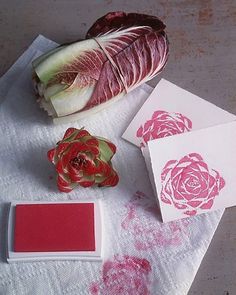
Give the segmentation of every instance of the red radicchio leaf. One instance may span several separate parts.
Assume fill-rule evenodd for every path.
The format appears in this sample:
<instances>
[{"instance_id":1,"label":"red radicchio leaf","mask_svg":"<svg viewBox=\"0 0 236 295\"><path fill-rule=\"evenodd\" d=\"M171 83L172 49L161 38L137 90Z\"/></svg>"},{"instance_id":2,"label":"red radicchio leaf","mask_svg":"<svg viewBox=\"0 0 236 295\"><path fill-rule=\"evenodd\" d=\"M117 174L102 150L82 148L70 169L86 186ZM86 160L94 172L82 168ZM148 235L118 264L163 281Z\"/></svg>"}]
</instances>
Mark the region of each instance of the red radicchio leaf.
<instances>
[{"instance_id":1,"label":"red radicchio leaf","mask_svg":"<svg viewBox=\"0 0 236 295\"><path fill-rule=\"evenodd\" d=\"M65 133L63 139L64 140L71 136L71 135L77 131L77 129L75 128L68 128Z\"/></svg>"},{"instance_id":2,"label":"red radicchio leaf","mask_svg":"<svg viewBox=\"0 0 236 295\"><path fill-rule=\"evenodd\" d=\"M57 181L58 181L58 185L64 186L68 186L70 183L63 178L60 174L58 174Z\"/></svg>"},{"instance_id":3,"label":"red radicchio leaf","mask_svg":"<svg viewBox=\"0 0 236 295\"><path fill-rule=\"evenodd\" d=\"M160 72L165 65L168 57L168 43L166 35L164 31L165 25L156 17L142 14L132 13L127 14L123 12L112 12L97 20L87 33L87 37L98 37L108 32L129 28L134 28L127 33L122 34L114 40L104 42L104 46L119 69L119 74L108 59L104 63L104 59L100 59L101 65L99 78L92 96L83 110L89 109L101 103L105 102L124 91L125 87L119 77L121 73L123 77L128 90L137 86L143 82L150 79ZM107 77L109 77L109 83L107 83Z\"/></svg>"},{"instance_id":4,"label":"red radicchio leaf","mask_svg":"<svg viewBox=\"0 0 236 295\"><path fill-rule=\"evenodd\" d=\"M98 147L99 145L99 143L97 139L95 138L91 138L87 140L86 143L88 145L92 145Z\"/></svg>"},{"instance_id":5,"label":"red radicchio leaf","mask_svg":"<svg viewBox=\"0 0 236 295\"><path fill-rule=\"evenodd\" d=\"M67 193L73 190L72 189L70 186L70 183L65 181L60 175L58 175L57 180L57 184L58 188L61 192L65 192Z\"/></svg>"},{"instance_id":6,"label":"red radicchio leaf","mask_svg":"<svg viewBox=\"0 0 236 295\"><path fill-rule=\"evenodd\" d=\"M54 163L54 158L56 151L55 147L54 149L52 149L47 152L47 156L50 162Z\"/></svg>"},{"instance_id":7,"label":"red radicchio leaf","mask_svg":"<svg viewBox=\"0 0 236 295\"><path fill-rule=\"evenodd\" d=\"M96 182L94 180L92 181L82 181L78 183L81 185L81 186L86 188L87 187L93 186L92 185Z\"/></svg>"},{"instance_id":8,"label":"red radicchio leaf","mask_svg":"<svg viewBox=\"0 0 236 295\"><path fill-rule=\"evenodd\" d=\"M157 18L158 17L143 14L133 13L127 13L120 11L116 11L118 12L111 12L100 18L96 21L88 31L86 37L87 38L95 37L110 31L112 30L116 30L122 28L126 28L134 26L149 26L153 28L153 29L162 32L165 28L165 26L162 21Z\"/></svg>"},{"instance_id":9,"label":"red radicchio leaf","mask_svg":"<svg viewBox=\"0 0 236 295\"><path fill-rule=\"evenodd\" d=\"M101 187L106 186L116 186L118 184L119 180L119 178L116 172L116 171L113 170L113 172L111 176L107 178L102 182L98 185Z\"/></svg>"},{"instance_id":10,"label":"red radicchio leaf","mask_svg":"<svg viewBox=\"0 0 236 295\"><path fill-rule=\"evenodd\" d=\"M82 129L81 130L80 129L78 133L75 138L76 139L78 139L88 135L89 135L91 134L87 131Z\"/></svg>"}]
</instances>

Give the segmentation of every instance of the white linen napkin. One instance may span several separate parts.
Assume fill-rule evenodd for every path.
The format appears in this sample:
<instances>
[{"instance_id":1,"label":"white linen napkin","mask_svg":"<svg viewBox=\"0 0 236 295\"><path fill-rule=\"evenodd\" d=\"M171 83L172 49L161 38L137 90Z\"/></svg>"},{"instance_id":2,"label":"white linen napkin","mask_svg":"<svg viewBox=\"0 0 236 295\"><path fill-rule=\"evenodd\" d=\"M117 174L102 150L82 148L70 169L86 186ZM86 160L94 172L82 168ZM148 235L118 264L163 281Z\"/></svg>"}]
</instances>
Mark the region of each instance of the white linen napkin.
<instances>
[{"instance_id":1,"label":"white linen napkin","mask_svg":"<svg viewBox=\"0 0 236 295\"><path fill-rule=\"evenodd\" d=\"M57 44L40 35L4 76L0 80L0 116L1 127L0 132L0 245L1 249L0 266L0 294L12 295L17 294L103 294L110 295L123 294L136 295L140 294L179 295L187 294L196 273L222 216L223 210L165 224L160 221L160 214L157 208L142 155L138 148L121 139L122 134L151 91L151 87L144 85L128 94L127 97L98 113L76 123L55 126L36 102L31 81L31 60ZM92 198L101 199L103 205L105 238L103 262L59 261L7 264L5 260L4 246L6 241L6 221L7 209L6 202L13 200L72 200L84 198L88 200ZM114 157L113 163L120 176L119 186L112 188L92 188L88 189L78 188L68 194L58 192L56 185L56 175L54 167L47 159L46 152L60 140L68 127L83 127L93 134L108 138L117 145L117 153Z\"/></svg>"}]
</instances>

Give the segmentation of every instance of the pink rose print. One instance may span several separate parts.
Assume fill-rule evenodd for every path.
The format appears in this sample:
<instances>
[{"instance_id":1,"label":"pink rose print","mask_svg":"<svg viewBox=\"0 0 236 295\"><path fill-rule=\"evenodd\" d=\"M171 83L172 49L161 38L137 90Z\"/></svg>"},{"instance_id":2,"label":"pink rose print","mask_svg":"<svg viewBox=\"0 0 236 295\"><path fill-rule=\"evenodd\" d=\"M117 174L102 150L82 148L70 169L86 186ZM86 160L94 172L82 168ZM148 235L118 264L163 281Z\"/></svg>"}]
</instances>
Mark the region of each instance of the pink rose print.
<instances>
[{"instance_id":1,"label":"pink rose print","mask_svg":"<svg viewBox=\"0 0 236 295\"><path fill-rule=\"evenodd\" d=\"M213 205L215 197L219 194L220 190L225 186L225 181L216 170L210 169L199 154L195 153L188 154L190 155L185 156L178 161L176 160L172 160L168 161L163 170L161 176L162 185L161 196L162 201L167 204L174 205L178 209L184 210L183 213L190 216L197 214L198 209L203 210L210 209Z\"/></svg>"},{"instance_id":2,"label":"pink rose print","mask_svg":"<svg viewBox=\"0 0 236 295\"><path fill-rule=\"evenodd\" d=\"M146 295L150 294L149 289L150 282L149 277L151 270L151 266L148 260L126 255L121 257L115 255L114 260L110 261L106 261L103 265L102 274L102 278L100 282L96 282L91 284L90 288L90 292L92 295L96 295L100 294L105 295L110 295L114 294L125 295L127 294L132 295Z\"/></svg>"},{"instance_id":3,"label":"pink rose print","mask_svg":"<svg viewBox=\"0 0 236 295\"><path fill-rule=\"evenodd\" d=\"M183 115L179 113L171 113L164 111L155 111L152 116L153 117L144 124L140 126L136 133L137 138L142 138L141 146L143 147L149 141L154 139L161 138L190 131L192 128L192 123L190 119Z\"/></svg>"},{"instance_id":4,"label":"pink rose print","mask_svg":"<svg viewBox=\"0 0 236 295\"><path fill-rule=\"evenodd\" d=\"M127 212L121 224L122 228L132 234L135 248L140 251L146 251L152 249L156 247L169 246L176 246L181 245L182 241L184 241L186 235L188 235L189 220L183 220L175 221L164 224L157 220L158 214L160 217L160 212L157 206L155 199L147 197L144 193L137 191L131 200L126 204Z\"/></svg>"}]
</instances>

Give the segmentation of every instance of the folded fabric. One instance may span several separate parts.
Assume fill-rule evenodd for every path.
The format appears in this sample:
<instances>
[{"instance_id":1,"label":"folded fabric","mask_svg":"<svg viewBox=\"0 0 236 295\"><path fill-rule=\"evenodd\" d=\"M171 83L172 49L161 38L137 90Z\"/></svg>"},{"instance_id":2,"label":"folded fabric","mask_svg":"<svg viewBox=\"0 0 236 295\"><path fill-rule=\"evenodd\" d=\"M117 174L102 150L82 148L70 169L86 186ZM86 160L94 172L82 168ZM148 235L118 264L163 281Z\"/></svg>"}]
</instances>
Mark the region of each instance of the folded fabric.
<instances>
[{"instance_id":1,"label":"folded fabric","mask_svg":"<svg viewBox=\"0 0 236 295\"><path fill-rule=\"evenodd\" d=\"M160 216L149 180L144 161L140 150L121 139L122 134L135 114L151 92L151 87L144 85L131 92L123 99L99 113L73 124L73 127L80 128L84 126L91 132L96 135L108 138L118 146L116 155L113 162L120 176L120 181L118 187L110 188L76 189L69 194L57 192L54 168L47 160L46 153L62 136L70 124L54 126L43 111L38 106L35 99L31 79L31 60L57 45L53 42L40 35L24 54L0 80L0 92L2 103L0 109L0 119L1 123L0 136L1 140L0 151L0 220L1 227L0 234L1 247L0 270L0 293L8 295L19 294L87 294L131 294L139 294L182 295L187 293L211 240L224 210L164 224L160 221ZM101 199L103 203L103 215L105 231L104 262L58 261L10 264L5 263L4 245L6 241L6 235L4 229L7 211L6 202L13 200L42 200L46 201L77 200L82 199Z\"/></svg>"}]
</instances>

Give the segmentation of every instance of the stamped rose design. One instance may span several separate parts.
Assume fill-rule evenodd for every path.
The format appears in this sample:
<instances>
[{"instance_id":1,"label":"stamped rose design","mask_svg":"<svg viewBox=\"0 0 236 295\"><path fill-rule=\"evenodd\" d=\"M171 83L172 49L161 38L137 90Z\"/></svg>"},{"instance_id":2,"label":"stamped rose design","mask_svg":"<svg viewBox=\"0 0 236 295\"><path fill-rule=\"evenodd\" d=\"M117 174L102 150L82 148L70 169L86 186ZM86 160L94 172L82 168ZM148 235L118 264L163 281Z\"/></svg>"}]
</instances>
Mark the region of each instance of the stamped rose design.
<instances>
[{"instance_id":1,"label":"stamped rose design","mask_svg":"<svg viewBox=\"0 0 236 295\"><path fill-rule=\"evenodd\" d=\"M178 161L176 160L169 160L162 171L161 176L162 185L161 196L162 201L167 204L174 205L178 209L183 210L183 213L191 216L197 214L197 210L205 210L210 209L213 205L215 197L219 194L220 190L225 186L225 181L216 170L209 168L200 155L196 153L192 153L185 156Z\"/></svg>"},{"instance_id":2,"label":"stamped rose design","mask_svg":"<svg viewBox=\"0 0 236 295\"><path fill-rule=\"evenodd\" d=\"M102 274L102 278L100 282L95 282L91 284L90 289L90 294L95 295L101 294L106 295L116 294L123 295L129 294L130 295L146 295L150 294L149 288L150 282L149 275L151 271L151 265L147 259L130 256L126 255L124 256L120 256L116 255L113 260L106 261L103 265Z\"/></svg>"},{"instance_id":3,"label":"stamped rose design","mask_svg":"<svg viewBox=\"0 0 236 295\"><path fill-rule=\"evenodd\" d=\"M122 221L121 225L124 230L129 232L133 236L134 247L139 251L148 251L157 247L165 247L169 246L174 247L181 245L189 231L189 220L184 220L174 221L164 224L162 222L158 221L157 216L161 214L157 206L155 199L149 197L142 192L137 191L131 200L127 202L126 207L127 211L125 217Z\"/></svg>"},{"instance_id":4,"label":"stamped rose design","mask_svg":"<svg viewBox=\"0 0 236 295\"><path fill-rule=\"evenodd\" d=\"M141 146L145 146L146 143L151 140L165 137L190 131L192 128L192 123L190 119L183 115L179 113L172 113L164 111L155 111L152 116L153 117L144 124L140 126L137 131L136 134L137 137L142 139Z\"/></svg>"}]
</instances>

